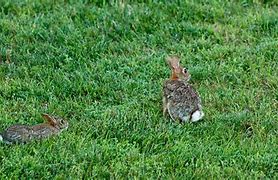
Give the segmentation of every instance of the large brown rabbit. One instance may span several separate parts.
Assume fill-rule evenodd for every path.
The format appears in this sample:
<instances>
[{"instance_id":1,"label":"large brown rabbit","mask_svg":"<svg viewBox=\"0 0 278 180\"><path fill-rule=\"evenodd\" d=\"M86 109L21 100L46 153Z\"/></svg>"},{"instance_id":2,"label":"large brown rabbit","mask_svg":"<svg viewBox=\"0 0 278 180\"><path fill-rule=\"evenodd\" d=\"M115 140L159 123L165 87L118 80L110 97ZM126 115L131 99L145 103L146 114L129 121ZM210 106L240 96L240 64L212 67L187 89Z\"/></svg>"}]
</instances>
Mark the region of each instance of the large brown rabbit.
<instances>
[{"instance_id":1,"label":"large brown rabbit","mask_svg":"<svg viewBox=\"0 0 278 180\"><path fill-rule=\"evenodd\" d=\"M58 117L47 115L49 114L42 114L42 115L47 121L47 122L40 124L32 126L24 125L14 125L8 128L3 132L0 135L0 141L4 141L4 142L9 144L14 143L23 143L38 139L46 138L50 136L58 134L63 130L68 128L68 122Z\"/></svg>"},{"instance_id":2,"label":"large brown rabbit","mask_svg":"<svg viewBox=\"0 0 278 180\"><path fill-rule=\"evenodd\" d=\"M200 98L198 94L188 82L190 78L190 75L187 70L180 65L180 61L177 56L173 56L166 59L166 60L172 71L171 79L165 81L163 88L163 112L164 116L168 112L170 116L173 120L178 120L184 122L190 121L194 122L198 121L203 118L204 114L202 110Z\"/></svg>"}]
</instances>

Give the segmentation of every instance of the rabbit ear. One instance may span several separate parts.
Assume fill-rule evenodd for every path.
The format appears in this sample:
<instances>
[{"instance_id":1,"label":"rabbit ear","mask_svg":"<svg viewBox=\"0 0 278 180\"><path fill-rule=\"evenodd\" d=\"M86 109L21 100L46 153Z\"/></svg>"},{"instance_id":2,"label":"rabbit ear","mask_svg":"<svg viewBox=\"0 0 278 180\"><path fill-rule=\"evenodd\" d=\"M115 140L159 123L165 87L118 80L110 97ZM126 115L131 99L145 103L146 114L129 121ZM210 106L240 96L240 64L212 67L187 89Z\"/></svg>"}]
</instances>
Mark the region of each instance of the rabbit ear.
<instances>
[{"instance_id":1,"label":"rabbit ear","mask_svg":"<svg viewBox=\"0 0 278 180\"><path fill-rule=\"evenodd\" d=\"M43 113L42 115L44 119L46 119L50 124L54 126L54 125L58 124L57 123L56 119L47 114Z\"/></svg>"},{"instance_id":2,"label":"rabbit ear","mask_svg":"<svg viewBox=\"0 0 278 180\"><path fill-rule=\"evenodd\" d=\"M166 60L169 65L172 69L176 69L180 68L180 60L178 56L168 56Z\"/></svg>"}]
</instances>

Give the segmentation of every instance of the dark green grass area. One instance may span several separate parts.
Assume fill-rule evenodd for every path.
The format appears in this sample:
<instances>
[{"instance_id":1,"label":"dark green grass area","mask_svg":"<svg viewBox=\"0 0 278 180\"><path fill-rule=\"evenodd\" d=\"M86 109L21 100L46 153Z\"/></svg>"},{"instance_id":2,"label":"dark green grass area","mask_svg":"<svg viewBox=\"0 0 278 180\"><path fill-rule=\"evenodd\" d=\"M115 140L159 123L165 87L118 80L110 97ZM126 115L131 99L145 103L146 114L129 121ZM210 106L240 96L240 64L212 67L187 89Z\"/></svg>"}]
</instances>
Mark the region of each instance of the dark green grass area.
<instances>
[{"instance_id":1,"label":"dark green grass area","mask_svg":"<svg viewBox=\"0 0 278 180\"><path fill-rule=\"evenodd\" d=\"M24 145L0 145L0 179L13 178L42 178L46 179L61 178L125 178L136 177L145 179L170 178L211 178L215 179L230 178L240 179L245 178L267 178L274 179L278 178L278 33L278 3L274 0L227 1L207 0L129 2L125 1L60 1L4 0L0 2L0 52L2 63L0 67L0 132L13 124L37 124L43 121L40 114L45 112L55 114L68 119L70 127L59 136L45 140ZM170 54L176 54L182 56L182 64L187 67L192 76L191 82L201 95L205 114L204 120L200 123L180 125L162 116L162 82L169 77L170 71L165 62L165 57ZM11 64L4 63L10 59Z\"/></svg>"}]
</instances>

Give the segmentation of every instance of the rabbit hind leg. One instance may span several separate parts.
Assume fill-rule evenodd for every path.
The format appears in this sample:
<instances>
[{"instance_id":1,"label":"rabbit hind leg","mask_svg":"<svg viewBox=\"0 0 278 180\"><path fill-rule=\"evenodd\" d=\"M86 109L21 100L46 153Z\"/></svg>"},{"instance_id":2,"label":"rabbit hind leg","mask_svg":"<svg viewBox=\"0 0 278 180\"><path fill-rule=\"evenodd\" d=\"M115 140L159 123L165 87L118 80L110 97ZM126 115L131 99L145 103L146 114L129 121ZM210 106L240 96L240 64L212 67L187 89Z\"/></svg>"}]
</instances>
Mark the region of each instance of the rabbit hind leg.
<instances>
[{"instance_id":1,"label":"rabbit hind leg","mask_svg":"<svg viewBox=\"0 0 278 180\"><path fill-rule=\"evenodd\" d=\"M188 122L190 118L190 116L186 115L182 115L184 116L180 116L181 121L184 122Z\"/></svg>"},{"instance_id":2,"label":"rabbit hind leg","mask_svg":"<svg viewBox=\"0 0 278 180\"><path fill-rule=\"evenodd\" d=\"M164 98L163 96L163 116L166 116L168 111L168 106L166 100L165 96Z\"/></svg>"}]
</instances>

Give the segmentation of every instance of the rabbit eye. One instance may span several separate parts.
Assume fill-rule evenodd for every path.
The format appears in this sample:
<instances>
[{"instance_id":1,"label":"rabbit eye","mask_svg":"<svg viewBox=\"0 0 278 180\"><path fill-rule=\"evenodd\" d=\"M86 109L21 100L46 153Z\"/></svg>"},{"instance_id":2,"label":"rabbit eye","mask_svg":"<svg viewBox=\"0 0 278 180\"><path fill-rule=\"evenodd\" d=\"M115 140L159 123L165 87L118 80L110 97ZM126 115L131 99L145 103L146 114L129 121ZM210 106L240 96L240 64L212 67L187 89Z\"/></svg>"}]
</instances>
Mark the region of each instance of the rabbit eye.
<instances>
[{"instance_id":1,"label":"rabbit eye","mask_svg":"<svg viewBox=\"0 0 278 180\"><path fill-rule=\"evenodd\" d=\"M183 68L183 72L186 73L187 73L187 69L185 68Z\"/></svg>"}]
</instances>

